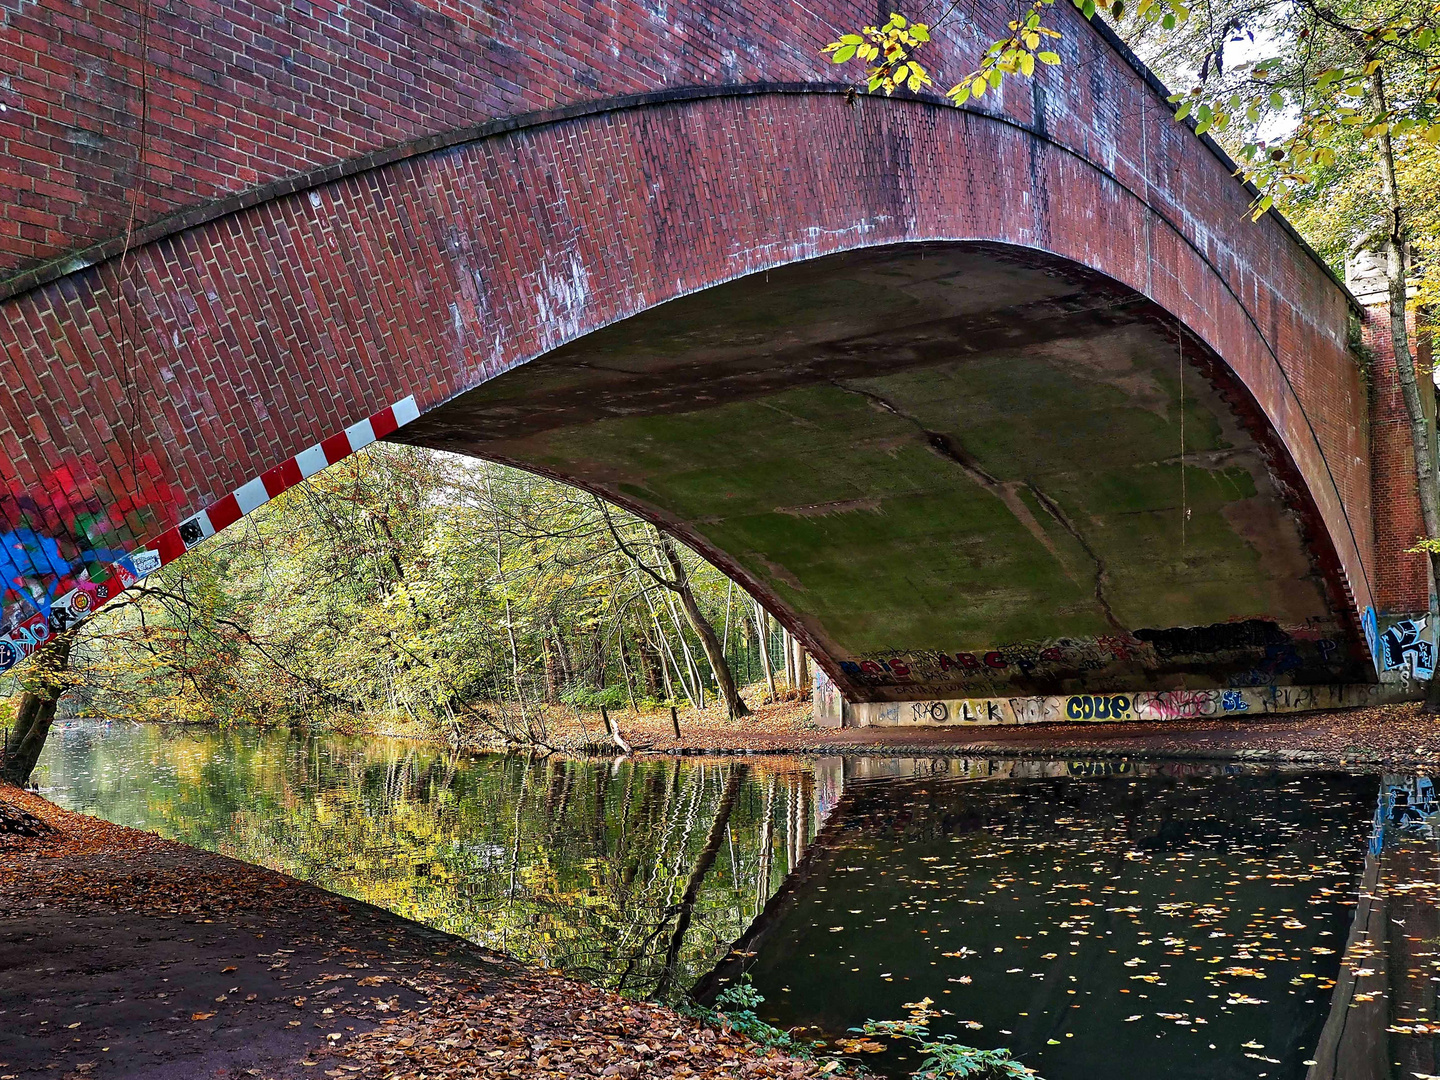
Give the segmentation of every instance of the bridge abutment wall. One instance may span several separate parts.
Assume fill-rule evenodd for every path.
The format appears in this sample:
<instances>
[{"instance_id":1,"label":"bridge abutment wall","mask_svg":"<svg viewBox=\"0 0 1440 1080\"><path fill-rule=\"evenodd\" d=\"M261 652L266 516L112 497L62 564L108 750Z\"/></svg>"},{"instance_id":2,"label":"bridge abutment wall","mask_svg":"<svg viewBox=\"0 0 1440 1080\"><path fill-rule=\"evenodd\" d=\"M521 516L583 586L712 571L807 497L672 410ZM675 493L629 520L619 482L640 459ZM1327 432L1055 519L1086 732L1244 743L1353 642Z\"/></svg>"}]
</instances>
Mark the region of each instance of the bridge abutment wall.
<instances>
[{"instance_id":1,"label":"bridge abutment wall","mask_svg":"<svg viewBox=\"0 0 1440 1080\"><path fill-rule=\"evenodd\" d=\"M1368 377L1371 482L1376 531L1374 585L1377 617L1386 618L1428 612L1433 588L1427 555L1410 550L1426 535L1417 492L1415 453L1407 411L1400 391L1386 297L1362 294L1365 309L1360 336L1369 358ZM1415 335L1413 314L1410 320L1420 393L1431 423L1433 445L1436 411L1435 388L1428 374L1434 365L1428 338Z\"/></svg>"},{"instance_id":2,"label":"bridge abutment wall","mask_svg":"<svg viewBox=\"0 0 1440 1080\"><path fill-rule=\"evenodd\" d=\"M929 698L910 701L849 703L831 683L815 687L814 716L817 725L833 728L886 727L968 728L1057 723L1165 722L1179 720L1229 720L1239 723L1272 715L1376 706L1415 699L1418 687L1394 678L1377 683L1300 686L1272 686L1013 697Z\"/></svg>"}]
</instances>

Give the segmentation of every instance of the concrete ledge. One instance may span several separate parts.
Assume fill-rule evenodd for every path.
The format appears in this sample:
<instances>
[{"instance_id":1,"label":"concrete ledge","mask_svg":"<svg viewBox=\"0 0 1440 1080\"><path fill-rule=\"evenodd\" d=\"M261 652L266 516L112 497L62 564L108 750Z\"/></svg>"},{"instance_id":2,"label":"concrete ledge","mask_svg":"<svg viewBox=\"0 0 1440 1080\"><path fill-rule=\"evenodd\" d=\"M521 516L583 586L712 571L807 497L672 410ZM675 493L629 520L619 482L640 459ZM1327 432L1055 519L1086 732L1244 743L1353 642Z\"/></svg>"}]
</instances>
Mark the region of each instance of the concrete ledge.
<instances>
[{"instance_id":1,"label":"concrete ledge","mask_svg":"<svg viewBox=\"0 0 1440 1080\"><path fill-rule=\"evenodd\" d=\"M824 726L865 727L967 727L1055 723L1221 719L1242 720L1246 717L1376 706L1418 699L1423 689L1392 684L1350 684L1342 685L1242 687L1151 692L1080 694L1064 696L949 699L930 699L902 702L839 703L838 718L833 699L817 697L816 721Z\"/></svg>"}]
</instances>

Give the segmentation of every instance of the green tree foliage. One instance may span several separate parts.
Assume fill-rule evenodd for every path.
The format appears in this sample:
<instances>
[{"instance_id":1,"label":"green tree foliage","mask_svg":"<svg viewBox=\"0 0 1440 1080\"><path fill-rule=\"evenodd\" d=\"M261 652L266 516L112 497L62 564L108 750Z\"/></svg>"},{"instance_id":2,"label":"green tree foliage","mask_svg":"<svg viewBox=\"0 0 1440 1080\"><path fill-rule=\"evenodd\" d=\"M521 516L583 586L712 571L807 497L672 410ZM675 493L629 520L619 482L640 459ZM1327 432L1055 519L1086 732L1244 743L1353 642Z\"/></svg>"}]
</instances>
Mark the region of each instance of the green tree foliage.
<instances>
[{"instance_id":1,"label":"green tree foliage","mask_svg":"<svg viewBox=\"0 0 1440 1080\"><path fill-rule=\"evenodd\" d=\"M418 721L456 735L477 729L517 742L546 744L545 704L619 705L679 701L703 704L727 681L729 664L751 665L747 634L756 621L747 597L705 560L662 539L649 525L572 488L512 469L411 447L376 445L313 477L155 574L81 628L71 662L78 711L164 720L280 720L324 713ZM693 612L658 577L673 583L679 566L695 604Z\"/></svg>"}]
</instances>

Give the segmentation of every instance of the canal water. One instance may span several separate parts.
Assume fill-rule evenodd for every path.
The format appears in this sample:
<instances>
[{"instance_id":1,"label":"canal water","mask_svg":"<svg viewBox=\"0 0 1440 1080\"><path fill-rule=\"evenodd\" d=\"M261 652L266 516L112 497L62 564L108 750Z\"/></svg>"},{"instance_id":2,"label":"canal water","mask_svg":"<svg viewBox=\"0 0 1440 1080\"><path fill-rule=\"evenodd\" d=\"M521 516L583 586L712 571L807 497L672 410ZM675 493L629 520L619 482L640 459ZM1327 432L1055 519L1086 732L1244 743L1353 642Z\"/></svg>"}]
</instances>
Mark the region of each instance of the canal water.
<instances>
[{"instance_id":1,"label":"canal water","mask_svg":"<svg viewBox=\"0 0 1440 1080\"><path fill-rule=\"evenodd\" d=\"M1332 1079L1435 1076L1440 933L1435 905L1440 869L1429 821L1437 803L1424 778L1216 766L934 758L696 758L615 762L491 755L464 757L389 739L71 721L54 731L36 779L62 805L277 869L512 954L632 994L696 987L703 998L746 980L763 994L762 1018L859 1055L874 1073L905 1077L920 1064L915 1048L887 1040L852 1040L866 1020L897 1020L929 998L931 1033L977 1047L1006 1047L1047 1080L1139 1077Z\"/></svg>"}]
</instances>

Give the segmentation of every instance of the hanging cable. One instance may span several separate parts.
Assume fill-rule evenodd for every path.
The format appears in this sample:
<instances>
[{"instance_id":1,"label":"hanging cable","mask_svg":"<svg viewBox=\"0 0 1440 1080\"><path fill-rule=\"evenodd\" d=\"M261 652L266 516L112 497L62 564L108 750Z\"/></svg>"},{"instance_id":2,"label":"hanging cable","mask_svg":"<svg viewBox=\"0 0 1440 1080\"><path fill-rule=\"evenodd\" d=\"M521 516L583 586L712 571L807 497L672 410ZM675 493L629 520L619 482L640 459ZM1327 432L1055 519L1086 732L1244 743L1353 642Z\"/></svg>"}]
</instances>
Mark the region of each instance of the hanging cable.
<instances>
[{"instance_id":1,"label":"hanging cable","mask_svg":"<svg viewBox=\"0 0 1440 1080\"><path fill-rule=\"evenodd\" d=\"M1182 513L1181 524L1181 554L1183 563L1186 547L1186 530L1189 514L1187 498L1187 486L1185 468L1185 409L1184 386L1183 326L1177 318L1177 354L1179 362L1179 416L1181 509Z\"/></svg>"}]
</instances>

